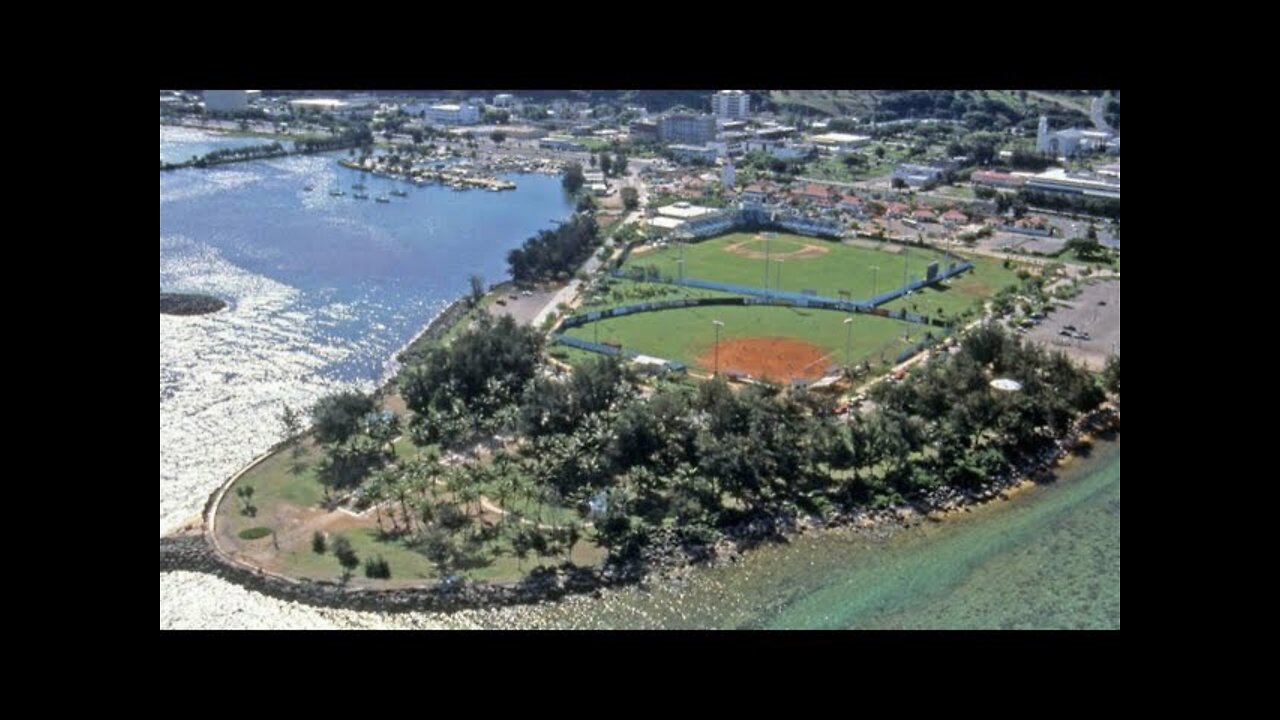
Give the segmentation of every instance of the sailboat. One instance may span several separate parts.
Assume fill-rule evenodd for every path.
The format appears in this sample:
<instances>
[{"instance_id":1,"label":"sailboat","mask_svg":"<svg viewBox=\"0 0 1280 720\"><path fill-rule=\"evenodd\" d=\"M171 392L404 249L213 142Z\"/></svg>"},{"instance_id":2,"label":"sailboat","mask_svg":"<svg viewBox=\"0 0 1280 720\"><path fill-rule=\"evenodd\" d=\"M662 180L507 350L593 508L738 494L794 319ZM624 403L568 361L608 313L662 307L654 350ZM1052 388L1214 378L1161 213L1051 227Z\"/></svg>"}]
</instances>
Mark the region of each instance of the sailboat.
<instances>
[{"instance_id":1,"label":"sailboat","mask_svg":"<svg viewBox=\"0 0 1280 720\"><path fill-rule=\"evenodd\" d=\"M335 184L334 188L329 191L329 196L339 197L344 196L345 192L340 188L340 179L338 184Z\"/></svg>"}]
</instances>

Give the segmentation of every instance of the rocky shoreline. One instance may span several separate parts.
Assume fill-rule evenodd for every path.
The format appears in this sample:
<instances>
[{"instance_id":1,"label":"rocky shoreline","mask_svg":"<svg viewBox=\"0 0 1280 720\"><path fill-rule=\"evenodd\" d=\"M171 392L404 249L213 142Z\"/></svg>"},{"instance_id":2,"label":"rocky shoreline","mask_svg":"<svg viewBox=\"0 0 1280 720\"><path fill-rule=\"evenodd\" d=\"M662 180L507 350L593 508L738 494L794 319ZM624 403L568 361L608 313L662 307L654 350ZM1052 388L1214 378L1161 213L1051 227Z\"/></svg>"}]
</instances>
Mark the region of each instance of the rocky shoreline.
<instances>
[{"instance_id":1,"label":"rocky shoreline","mask_svg":"<svg viewBox=\"0 0 1280 720\"><path fill-rule=\"evenodd\" d=\"M426 587L382 589L350 588L336 582L300 580L270 574L238 563L218 552L207 535L160 538L160 572L184 570L209 573L231 582L278 599L316 606L375 612L446 612L553 601L572 594L598 594L605 588L671 579L697 566L736 562L746 550L766 542L781 542L812 529L850 527L882 534L921 523L933 513L954 511L1001 497L1012 487L1051 471L1081 440L1095 433L1120 430L1119 407L1106 406L1077 420L1068 434L1045 452L972 492L944 486L908 503L879 510L862 509L835 512L825 517L780 513L723 530L723 538L713 546L684 544L673 529L663 529L655 533L641 560L585 568L566 563L554 568L537 568L518 583L496 583L472 581L448 582ZM206 528L210 513L216 510L213 495L205 508Z\"/></svg>"},{"instance_id":2,"label":"rocky shoreline","mask_svg":"<svg viewBox=\"0 0 1280 720\"><path fill-rule=\"evenodd\" d=\"M160 313L181 316L187 316L209 314L224 309L228 304L224 301L211 295L160 292Z\"/></svg>"}]
</instances>

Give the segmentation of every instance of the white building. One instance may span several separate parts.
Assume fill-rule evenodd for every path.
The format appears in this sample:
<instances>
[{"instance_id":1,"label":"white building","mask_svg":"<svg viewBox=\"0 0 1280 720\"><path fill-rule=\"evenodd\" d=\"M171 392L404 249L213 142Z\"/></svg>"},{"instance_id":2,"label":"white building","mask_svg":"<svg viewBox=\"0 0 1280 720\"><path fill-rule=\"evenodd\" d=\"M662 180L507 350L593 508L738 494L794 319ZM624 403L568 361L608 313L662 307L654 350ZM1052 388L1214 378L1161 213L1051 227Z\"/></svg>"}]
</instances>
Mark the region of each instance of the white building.
<instances>
[{"instance_id":1,"label":"white building","mask_svg":"<svg viewBox=\"0 0 1280 720\"><path fill-rule=\"evenodd\" d=\"M1041 116L1038 124L1036 148L1038 152L1055 156L1069 157L1080 153L1114 149L1118 154L1118 137L1111 131L1074 128L1050 132L1046 116Z\"/></svg>"},{"instance_id":2,"label":"white building","mask_svg":"<svg viewBox=\"0 0 1280 720\"><path fill-rule=\"evenodd\" d=\"M750 111L750 97L746 92L739 90L721 90L711 97L712 112L722 121L746 119L749 115Z\"/></svg>"},{"instance_id":3,"label":"white building","mask_svg":"<svg viewBox=\"0 0 1280 720\"><path fill-rule=\"evenodd\" d=\"M248 103L248 90L204 90L203 95L206 110L218 112L233 112L246 110Z\"/></svg>"},{"instance_id":4,"label":"white building","mask_svg":"<svg viewBox=\"0 0 1280 720\"><path fill-rule=\"evenodd\" d=\"M823 149L841 153L849 153L871 141L869 136L835 132L830 132L811 136L809 140Z\"/></svg>"},{"instance_id":5,"label":"white building","mask_svg":"<svg viewBox=\"0 0 1280 720\"><path fill-rule=\"evenodd\" d=\"M716 148L708 146L691 145L681 144L672 144L668 148L676 158L684 160L700 160L713 163L716 158L717 154Z\"/></svg>"},{"instance_id":6,"label":"white building","mask_svg":"<svg viewBox=\"0 0 1280 720\"><path fill-rule=\"evenodd\" d=\"M947 169L938 166L908 163L896 165L891 174L891 180L901 179L910 187L919 187L930 182L939 182Z\"/></svg>"},{"instance_id":7,"label":"white building","mask_svg":"<svg viewBox=\"0 0 1280 720\"><path fill-rule=\"evenodd\" d=\"M479 109L475 105L463 104L438 104L427 107L425 120L429 123L435 125L470 125L477 124L480 119Z\"/></svg>"},{"instance_id":8,"label":"white building","mask_svg":"<svg viewBox=\"0 0 1280 720\"><path fill-rule=\"evenodd\" d=\"M515 96L511 94L498 94L494 96L492 104L496 107L501 108L512 107L515 103Z\"/></svg>"},{"instance_id":9,"label":"white building","mask_svg":"<svg viewBox=\"0 0 1280 720\"><path fill-rule=\"evenodd\" d=\"M726 190L733 188L735 183L735 169L732 160L728 160L725 164L722 170L722 177L721 179L722 187Z\"/></svg>"}]
</instances>

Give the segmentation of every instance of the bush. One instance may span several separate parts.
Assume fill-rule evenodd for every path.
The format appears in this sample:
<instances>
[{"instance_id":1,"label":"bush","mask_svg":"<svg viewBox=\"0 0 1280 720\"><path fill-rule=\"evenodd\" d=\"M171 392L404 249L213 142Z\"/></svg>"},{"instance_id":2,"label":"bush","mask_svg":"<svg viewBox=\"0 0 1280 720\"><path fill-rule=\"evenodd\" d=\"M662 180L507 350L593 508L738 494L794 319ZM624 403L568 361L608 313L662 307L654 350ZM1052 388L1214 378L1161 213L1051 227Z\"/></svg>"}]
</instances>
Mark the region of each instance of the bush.
<instances>
[{"instance_id":1,"label":"bush","mask_svg":"<svg viewBox=\"0 0 1280 720\"><path fill-rule=\"evenodd\" d=\"M238 533L238 537L245 540L253 540L262 538L272 534L272 530L269 528L259 526L243 530Z\"/></svg>"},{"instance_id":2,"label":"bush","mask_svg":"<svg viewBox=\"0 0 1280 720\"><path fill-rule=\"evenodd\" d=\"M385 579L389 579L391 576L389 565L380 555L375 558L367 559L365 565L365 575L370 578Z\"/></svg>"},{"instance_id":3,"label":"bush","mask_svg":"<svg viewBox=\"0 0 1280 720\"><path fill-rule=\"evenodd\" d=\"M314 532L312 540L312 551L318 554L324 554L327 548L327 544L323 533L318 530Z\"/></svg>"}]
</instances>

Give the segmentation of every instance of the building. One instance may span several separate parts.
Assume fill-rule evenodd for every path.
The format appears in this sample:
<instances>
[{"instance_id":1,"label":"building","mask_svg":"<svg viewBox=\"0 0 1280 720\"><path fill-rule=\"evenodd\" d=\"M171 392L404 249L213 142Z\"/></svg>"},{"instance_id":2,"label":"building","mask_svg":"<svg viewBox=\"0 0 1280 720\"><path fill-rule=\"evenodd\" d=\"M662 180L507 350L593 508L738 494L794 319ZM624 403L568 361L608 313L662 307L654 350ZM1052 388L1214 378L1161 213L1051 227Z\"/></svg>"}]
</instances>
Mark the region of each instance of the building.
<instances>
[{"instance_id":1,"label":"building","mask_svg":"<svg viewBox=\"0 0 1280 720\"><path fill-rule=\"evenodd\" d=\"M572 137L558 136L550 136L539 139L539 147L542 149L566 151L580 151L585 150L585 146L577 142Z\"/></svg>"},{"instance_id":2,"label":"building","mask_svg":"<svg viewBox=\"0 0 1280 720\"><path fill-rule=\"evenodd\" d=\"M709 163L714 162L717 156L717 151L715 147L700 145L674 144L667 147L676 158L684 161L695 160L704 161Z\"/></svg>"},{"instance_id":3,"label":"building","mask_svg":"<svg viewBox=\"0 0 1280 720\"><path fill-rule=\"evenodd\" d=\"M435 104L425 109L425 120L432 125L472 125L480 122L480 113L478 107L468 104Z\"/></svg>"},{"instance_id":4,"label":"building","mask_svg":"<svg viewBox=\"0 0 1280 720\"><path fill-rule=\"evenodd\" d=\"M1120 177L1116 176L1085 172L1068 172L1061 168L1052 168L1039 174L1028 177L1024 186L1025 190L1075 195L1081 195L1120 200Z\"/></svg>"},{"instance_id":5,"label":"building","mask_svg":"<svg viewBox=\"0 0 1280 720\"><path fill-rule=\"evenodd\" d=\"M834 189L825 185L809 184L800 188L794 189L790 193L792 197L798 200L823 204L830 204L834 198L839 196Z\"/></svg>"},{"instance_id":6,"label":"building","mask_svg":"<svg viewBox=\"0 0 1280 720\"><path fill-rule=\"evenodd\" d=\"M731 160L728 160L722 169L722 176L721 180L722 186L725 190L733 189L735 182L735 168Z\"/></svg>"},{"instance_id":7,"label":"building","mask_svg":"<svg viewBox=\"0 0 1280 720\"><path fill-rule=\"evenodd\" d=\"M711 97L712 112L720 119L724 121L735 120L742 120L750 116L750 97L746 92L739 90L721 90Z\"/></svg>"},{"instance_id":8,"label":"building","mask_svg":"<svg viewBox=\"0 0 1280 720\"><path fill-rule=\"evenodd\" d=\"M658 124L659 138L662 142L672 142L700 146L715 139L716 129L715 120L713 116L676 113L664 116Z\"/></svg>"},{"instance_id":9,"label":"building","mask_svg":"<svg viewBox=\"0 0 1280 720\"><path fill-rule=\"evenodd\" d=\"M515 105L515 96L511 94L498 94L494 96L492 103L494 107L501 108L507 108Z\"/></svg>"},{"instance_id":10,"label":"building","mask_svg":"<svg viewBox=\"0 0 1280 720\"><path fill-rule=\"evenodd\" d=\"M812 136L808 139L820 148L841 153L849 153L869 142L872 139L868 136L834 132L830 132Z\"/></svg>"},{"instance_id":11,"label":"building","mask_svg":"<svg viewBox=\"0 0 1280 720\"><path fill-rule=\"evenodd\" d=\"M634 141L647 142L655 142L659 140L659 127L657 123L647 120L639 120L634 122L630 123L628 130L630 138Z\"/></svg>"},{"instance_id":12,"label":"building","mask_svg":"<svg viewBox=\"0 0 1280 720\"><path fill-rule=\"evenodd\" d=\"M865 206L860 199L855 195L850 194L843 196L837 204L837 208L848 212L860 219L865 218L866 214Z\"/></svg>"},{"instance_id":13,"label":"building","mask_svg":"<svg viewBox=\"0 0 1280 720\"><path fill-rule=\"evenodd\" d=\"M1026 181L1025 176L999 172L995 171L974 171L970 177L971 181L976 185L983 185L993 187L1016 189L1021 188Z\"/></svg>"},{"instance_id":14,"label":"building","mask_svg":"<svg viewBox=\"0 0 1280 720\"><path fill-rule=\"evenodd\" d=\"M920 187L931 182L940 182L946 170L941 166L908 163L896 165L891 174L891 181L900 179L911 187Z\"/></svg>"},{"instance_id":15,"label":"building","mask_svg":"<svg viewBox=\"0 0 1280 720\"><path fill-rule=\"evenodd\" d=\"M1111 131L1091 129L1073 128L1050 132L1048 128L1047 117L1041 116L1038 124L1036 148L1038 152L1059 157L1068 157L1086 152L1113 151L1119 153L1118 137Z\"/></svg>"},{"instance_id":16,"label":"building","mask_svg":"<svg viewBox=\"0 0 1280 720\"><path fill-rule=\"evenodd\" d=\"M945 226L952 227L964 224L968 222L968 217L963 213L955 209L951 209L942 214L940 219Z\"/></svg>"},{"instance_id":17,"label":"building","mask_svg":"<svg viewBox=\"0 0 1280 720\"><path fill-rule=\"evenodd\" d=\"M745 187L741 194L741 199L745 202L757 204L763 204L768 199L769 191L766 186L759 183L756 183Z\"/></svg>"},{"instance_id":18,"label":"building","mask_svg":"<svg viewBox=\"0 0 1280 720\"><path fill-rule=\"evenodd\" d=\"M248 90L204 90L203 95L206 110L214 112L236 112L245 110L248 106Z\"/></svg>"},{"instance_id":19,"label":"building","mask_svg":"<svg viewBox=\"0 0 1280 720\"><path fill-rule=\"evenodd\" d=\"M692 205L688 202L680 201L657 209L657 213L661 216L676 218L682 220L689 220L713 213L717 212L715 209L701 206Z\"/></svg>"}]
</instances>

